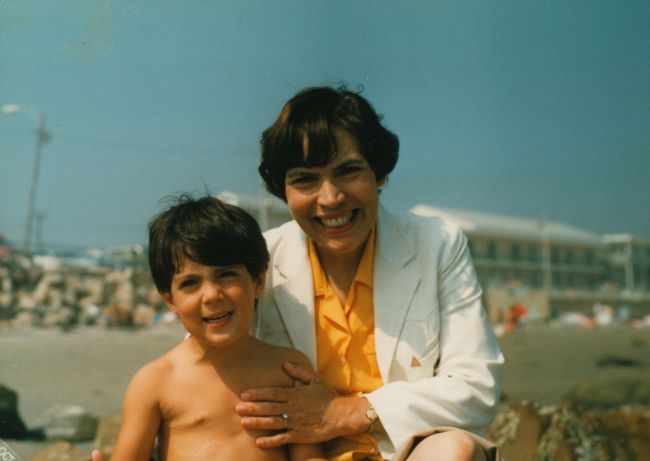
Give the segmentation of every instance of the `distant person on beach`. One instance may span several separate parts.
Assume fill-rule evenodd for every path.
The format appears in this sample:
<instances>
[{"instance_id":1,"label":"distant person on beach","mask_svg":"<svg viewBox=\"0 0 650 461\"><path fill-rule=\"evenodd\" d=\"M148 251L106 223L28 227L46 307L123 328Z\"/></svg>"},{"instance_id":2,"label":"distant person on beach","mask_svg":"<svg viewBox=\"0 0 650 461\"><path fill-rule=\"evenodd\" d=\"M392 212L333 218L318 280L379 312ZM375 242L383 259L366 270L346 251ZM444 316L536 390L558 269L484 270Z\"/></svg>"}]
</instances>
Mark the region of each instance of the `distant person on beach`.
<instances>
[{"instance_id":1,"label":"distant person on beach","mask_svg":"<svg viewBox=\"0 0 650 461\"><path fill-rule=\"evenodd\" d=\"M305 353L318 373L301 364L284 364L287 374L306 385L297 387L251 386L241 394L242 403L236 406L243 426L249 429L286 430L257 438L258 446L268 448L294 443L321 442L329 460L489 460L499 458L496 446L479 436L497 412L503 358L487 320L466 239L457 225L440 218L426 218L407 213L392 213L380 205L380 191L397 162L399 139L383 126L371 104L358 93L339 88L320 87L303 90L285 104L274 124L263 133L260 173L269 191L286 202L295 220L265 233L271 259L264 290L252 325L255 336L273 344L294 347Z\"/></svg>"},{"instance_id":2,"label":"distant person on beach","mask_svg":"<svg viewBox=\"0 0 650 461\"><path fill-rule=\"evenodd\" d=\"M268 345L249 335L249 329L256 303L263 290L269 255L263 237L255 220L243 210L210 197L194 200L185 195L174 205L154 218L149 225L149 263L154 282L168 308L177 315L189 333L185 340L166 354L141 368L133 378L126 391L120 434L110 461L149 461L156 436L159 436L160 459L169 461L194 459L255 461L286 460L323 460L320 447L315 444L297 444L269 449L258 448L255 438L273 435L277 430L244 430L234 409L241 392L252 387L290 387L294 381L282 371L282 362L289 361L307 369L312 369L304 354L293 349ZM92 460L102 460L102 455L95 449Z\"/></svg>"}]
</instances>

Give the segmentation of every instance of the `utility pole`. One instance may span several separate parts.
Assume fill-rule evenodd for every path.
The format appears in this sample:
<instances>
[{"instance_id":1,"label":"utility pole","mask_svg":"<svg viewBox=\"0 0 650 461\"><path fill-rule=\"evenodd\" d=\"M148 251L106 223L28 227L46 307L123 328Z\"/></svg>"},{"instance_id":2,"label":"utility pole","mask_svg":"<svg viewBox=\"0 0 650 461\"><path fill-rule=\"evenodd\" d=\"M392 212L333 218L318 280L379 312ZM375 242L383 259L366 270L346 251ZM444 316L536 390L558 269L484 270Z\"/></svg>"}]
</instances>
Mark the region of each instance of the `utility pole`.
<instances>
[{"instance_id":1,"label":"utility pole","mask_svg":"<svg viewBox=\"0 0 650 461\"><path fill-rule=\"evenodd\" d=\"M35 209L37 189L42 153L42 146L51 138L50 134L45 127L45 118L43 114L26 107L14 104L2 105L2 112L8 115L12 115L21 112L27 113L36 121L37 125L36 138L34 148L34 158L32 172L28 205L23 244L23 252L28 255L31 253L32 233Z\"/></svg>"}]
</instances>

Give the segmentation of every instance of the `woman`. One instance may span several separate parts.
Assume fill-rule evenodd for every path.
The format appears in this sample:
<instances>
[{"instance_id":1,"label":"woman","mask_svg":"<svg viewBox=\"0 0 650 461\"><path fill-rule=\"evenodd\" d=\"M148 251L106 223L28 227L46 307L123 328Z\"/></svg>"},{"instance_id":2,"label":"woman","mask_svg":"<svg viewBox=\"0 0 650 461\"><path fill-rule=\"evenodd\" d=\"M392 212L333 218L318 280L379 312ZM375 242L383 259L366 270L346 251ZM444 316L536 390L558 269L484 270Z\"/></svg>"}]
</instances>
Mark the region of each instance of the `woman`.
<instances>
[{"instance_id":1,"label":"woman","mask_svg":"<svg viewBox=\"0 0 650 461\"><path fill-rule=\"evenodd\" d=\"M265 234L272 258L265 292L260 301L253 325L255 335L268 342L298 348L308 356L319 372L316 376L287 363L284 370L303 385L289 389L251 389L244 392L236 409L246 429L287 429L273 436L257 439L258 446L269 447L288 443L323 442L331 459L430 459L490 459L496 450L473 433L480 432L492 419L498 402L502 356L488 325L480 300L481 294L464 237L458 227L446 221L388 212L379 204L379 191L397 162L399 139L380 124L380 118L364 97L350 91L325 87L303 90L285 105L275 123L263 133L260 172L270 192L286 201L295 220Z\"/></svg>"}]
</instances>

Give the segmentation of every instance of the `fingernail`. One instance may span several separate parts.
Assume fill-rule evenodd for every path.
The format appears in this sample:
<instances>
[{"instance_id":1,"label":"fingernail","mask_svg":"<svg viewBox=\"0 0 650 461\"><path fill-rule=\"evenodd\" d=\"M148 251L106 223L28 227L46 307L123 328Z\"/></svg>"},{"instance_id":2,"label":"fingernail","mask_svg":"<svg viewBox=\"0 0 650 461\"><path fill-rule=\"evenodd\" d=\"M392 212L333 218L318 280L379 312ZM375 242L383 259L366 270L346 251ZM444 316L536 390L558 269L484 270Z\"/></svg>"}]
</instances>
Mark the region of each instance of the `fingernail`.
<instances>
[{"instance_id":1,"label":"fingernail","mask_svg":"<svg viewBox=\"0 0 650 461\"><path fill-rule=\"evenodd\" d=\"M250 398L250 394L246 393L242 393L241 395L241 399L244 400L249 400Z\"/></svg>"}]
</instances>

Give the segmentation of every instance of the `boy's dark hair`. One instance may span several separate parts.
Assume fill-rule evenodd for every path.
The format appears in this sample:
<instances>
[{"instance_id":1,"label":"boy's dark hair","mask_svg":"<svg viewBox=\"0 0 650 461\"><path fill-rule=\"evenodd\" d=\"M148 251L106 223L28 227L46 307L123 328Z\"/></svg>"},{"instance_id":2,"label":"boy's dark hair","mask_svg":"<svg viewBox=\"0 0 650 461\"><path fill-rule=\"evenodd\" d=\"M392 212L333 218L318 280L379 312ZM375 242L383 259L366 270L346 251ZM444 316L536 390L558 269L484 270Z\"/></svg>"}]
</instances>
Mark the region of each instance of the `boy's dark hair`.
<instances>
[{"instance_id":1,"label":"boy's dark hair","mask_svg":"<svg viewBox=\"0 0 650 461\"><path fill-rule=\"evenodd\" d=\"M186 257L198 263L209 266L223 266L243 264L253 279L257 280L267 269L269 256L265 240L255 219L243 209L223 202L211 196L195 199L188 195L182 195L175 200L175 204L153 218L149 224L149 244L148 255L151 274L159 293L170 292L173 277L179 269L183 258Z\"/></svg>"},{"instance_id":2,"label":"boy's dark hair","mask_svg":"<svg viewBox=\"0 0 650 461\"><path fill-rule=\"evenodd\" d=\"M398 159L399 143L397 136L381 125L381 118L366 99L342 86L336 89L329 87L321 87L307 88L296 95L285 104L274 124L263 132L261 143L261 161L258 170L266 185L267 190L276 196L286 201L285 188L285 178L287 170L299 166L323 166L331 161L337 154L335 130L345 130L354 137L361 153L372 169L378 182L382 181L393 169ZM305 140L307 140L308 152L304 152Z\"/></svg>"}]
</instances>

